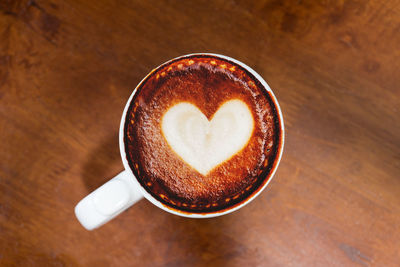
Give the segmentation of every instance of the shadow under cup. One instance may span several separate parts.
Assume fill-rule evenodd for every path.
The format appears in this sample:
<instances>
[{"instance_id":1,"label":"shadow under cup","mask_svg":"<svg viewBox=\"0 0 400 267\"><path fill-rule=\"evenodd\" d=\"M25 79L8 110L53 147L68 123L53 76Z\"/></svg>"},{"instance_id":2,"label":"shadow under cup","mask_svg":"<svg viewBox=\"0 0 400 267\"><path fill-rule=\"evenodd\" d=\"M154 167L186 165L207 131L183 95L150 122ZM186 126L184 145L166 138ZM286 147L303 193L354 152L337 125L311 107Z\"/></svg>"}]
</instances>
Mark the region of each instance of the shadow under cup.
<instances>
[{"instance_id":1,"label":"shadow under cup","mask_svg":"<svg viewBox=\"0 0 400 267\"><path fill-rule=\"evenodd\" d=\"M214 54L203 53L187 55L173 59L161 65L148 74L139 84L130 97L124 111L120 129L120 148L125 169L133 174L140 186L144 196L155 205L167 211L180 216L201 218L218 216L237 210L252 200L265 188L272 178L278 166L282 155L284 142L284 127L282 115L279 105L272 91L264 80L253 69L236 60L225 56ZM169 71L173 73L188 68L205 68L205 66L217 67L236 75L248 85L259 88L263 96L268 102L274 133L272 137L273 145L268 150L268 154L264 160L261 167L251 182L237 192L212 202L202 199L189 202L185 199L178 196L165 184L160 173L146 171L151 164L147 164L140 154L141 146L138 146L137 140L142 139L138 132L143 133L141 126L135 115L141 112L141 106L146 105L146 100L156 97L148 88L163 83L163 79L169 79ZM170 160L175 156L167 154L157 160L161 162ZM181 159L173 168L181 167L188 168ZM154 113L160 112L156 109Z\"/></svg>"}]
</instances>

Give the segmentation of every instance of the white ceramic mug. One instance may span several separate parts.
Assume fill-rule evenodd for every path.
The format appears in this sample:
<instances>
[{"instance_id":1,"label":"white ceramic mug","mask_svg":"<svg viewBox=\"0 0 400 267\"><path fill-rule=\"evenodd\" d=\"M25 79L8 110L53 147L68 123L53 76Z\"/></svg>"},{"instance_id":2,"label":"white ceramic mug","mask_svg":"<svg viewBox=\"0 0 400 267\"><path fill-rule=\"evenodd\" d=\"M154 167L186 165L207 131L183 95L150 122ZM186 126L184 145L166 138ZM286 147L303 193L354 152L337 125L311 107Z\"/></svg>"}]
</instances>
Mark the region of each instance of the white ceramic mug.
<instances>
[{"instance_id":1,"label":"white ceramic mug","mask_svg":"<svg viewBox=\"0 0 400 267\"><path fill-rule=\"evenodd\" d=\"M271 89L261 76L252 69L243 63L239 61L229 57L217 54L205 53L198 53L183 56L173 59L162 64L149 73L138 85L132 93L124 109L120 125L119 136L119 142L121 157L125 170L81 200L75 207L75 214L81 224L88 230L92 230L99 227L112 219L144 197L158 207L168 212L181 216L193 218L209 218L223 215L234 211L246 205L262 192L271 180L278 166L282 156L284 141L284 125L281 110L277 101ZM124 140L124 128L126 115L131 102L139 87L150 74L169 62L184 57L193 55L207 55L221 58L230 61L239 65L256 77L256 78L270 94L278 112L281 130L281 139L275 164L265 182L258 190L240 203L221 212L197 213L180 212L163 204L156 199L141 186L134 175L127 161Z\"/></svg>"}]
</instances>

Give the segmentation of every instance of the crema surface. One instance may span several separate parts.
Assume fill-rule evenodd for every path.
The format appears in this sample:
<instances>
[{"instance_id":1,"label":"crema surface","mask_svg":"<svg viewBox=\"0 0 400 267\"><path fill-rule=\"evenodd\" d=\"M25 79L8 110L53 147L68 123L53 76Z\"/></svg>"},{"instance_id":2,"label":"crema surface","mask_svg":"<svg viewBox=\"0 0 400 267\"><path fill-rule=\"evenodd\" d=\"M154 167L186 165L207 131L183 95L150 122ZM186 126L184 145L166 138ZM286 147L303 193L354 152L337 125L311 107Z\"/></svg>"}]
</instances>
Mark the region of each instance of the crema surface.
<instances>
[{"instance_id":1,"label":"crema surface","mask_svg":"<svg viewBox=\"0 0 400 267\"><path fill-rule=\"evenodd\" d=\"M267 91L253 75L239 65L224 59L207 55L190 56L166 63L153 72L138 86L137 91L130 104L125 123L125 150L130 167L143 187L154 197L175 210L199 213L219 211L238 204L258 190L266 181L275 162L280 140L280 131L279 120L275 104Z\"/></svg>"}]
</instances>

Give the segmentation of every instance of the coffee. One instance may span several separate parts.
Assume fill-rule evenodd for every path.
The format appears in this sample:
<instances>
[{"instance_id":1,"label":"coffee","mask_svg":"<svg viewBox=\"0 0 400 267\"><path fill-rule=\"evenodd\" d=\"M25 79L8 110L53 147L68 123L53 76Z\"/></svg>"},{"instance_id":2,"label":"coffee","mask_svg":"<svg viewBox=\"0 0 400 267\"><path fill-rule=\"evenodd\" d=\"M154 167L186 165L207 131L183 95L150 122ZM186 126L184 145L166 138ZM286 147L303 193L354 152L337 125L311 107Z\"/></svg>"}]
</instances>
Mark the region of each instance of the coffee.
<instances>
[{"instance_id":1,"label":"coffee","mask_svg":"<svg viewBox=\"0 0 400 267\"><path fill-rule=\"evenodd\" d=\"M221 211L239 204L254 194L268 181L271 171L276 163L282 139L281 127L277 108L270 94L251 73L241 66L229 60L209 55L191 55L168 62L151 72L140 84L129 105L124 128L124 140L127 160L133 172L142 186L156 199L171 208L180 211L194 213L203 213Z\"/></svg>"}]
</instances>

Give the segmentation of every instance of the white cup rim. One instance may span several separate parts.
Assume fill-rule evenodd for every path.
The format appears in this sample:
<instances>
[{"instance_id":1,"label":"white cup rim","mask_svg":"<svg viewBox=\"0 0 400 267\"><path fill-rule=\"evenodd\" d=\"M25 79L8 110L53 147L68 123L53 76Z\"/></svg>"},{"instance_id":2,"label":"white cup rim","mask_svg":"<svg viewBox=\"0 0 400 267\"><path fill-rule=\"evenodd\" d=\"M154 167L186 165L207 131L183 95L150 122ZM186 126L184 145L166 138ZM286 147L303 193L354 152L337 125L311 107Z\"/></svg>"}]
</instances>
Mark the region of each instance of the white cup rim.
<instances>
[{"instance_id":1,"label":"white cup rim","mask_svg":"<svg viewBox=\"0 0 400 267\"><path fill-rule=\"evenodd\" d=\"M125 170L133 177L133 181L138 187L145 198L158 207L170 213L184 217L195 218L208 218L220 216L236 211L249 203L253 200L265 189L272 179L277 169L283 154L284 143L285 135L283 118L280 106L272 90L263 78L251 68L245 64L235 59L224 55L212 53L193 53L177 57L167 61L161 64L148 73L138 84L131 94L125 106L120 124L119 139L120 153ZM220 58L238 64L252 74L263 86L269 93L275 105L279 118L279 124L281 128L280 145L278 149L278 154L275 159L275 163L268 177L262 186L261 186L245 199L231 207L226 208L221 211L215 211L203 213L192 213L184 211L181 211L162 203L151 195L138 181L129 164L126 155L124 139L124 129L126 116L131 102L138 89L148 76L162 66L176 60L187 57L194 56L210 56Z\"/></svg>"}]
</instances>

